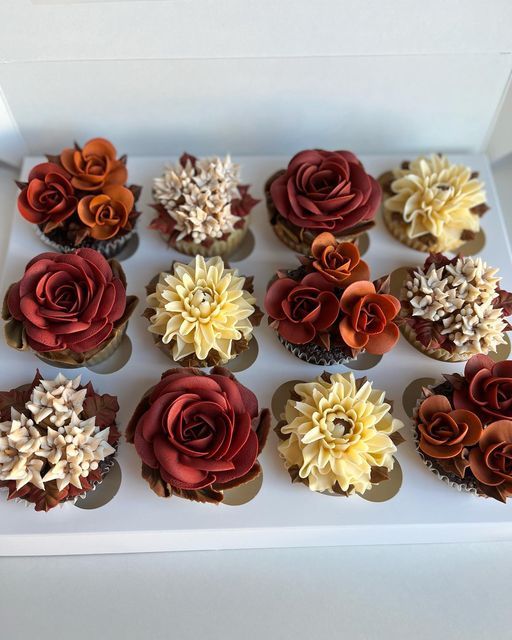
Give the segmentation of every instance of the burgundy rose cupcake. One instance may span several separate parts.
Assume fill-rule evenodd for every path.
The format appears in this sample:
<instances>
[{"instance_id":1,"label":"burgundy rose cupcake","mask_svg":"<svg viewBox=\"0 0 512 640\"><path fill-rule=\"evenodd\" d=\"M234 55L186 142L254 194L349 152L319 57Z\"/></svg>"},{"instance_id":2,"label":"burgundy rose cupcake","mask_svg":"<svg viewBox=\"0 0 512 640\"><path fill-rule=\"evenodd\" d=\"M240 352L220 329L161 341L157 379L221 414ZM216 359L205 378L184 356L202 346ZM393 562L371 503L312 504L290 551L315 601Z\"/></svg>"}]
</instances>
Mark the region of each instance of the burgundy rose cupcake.
<instances>
[{"instance_id":1,"label":"burgundy rose cupcake","mask_svg":"<svg viewBox=\"0 0 512 640\"><path fill-rule=\"evenodd\" d=\"M94 365L108 358L119 345L126 329L128 320L139 300L135 297L126 295L126 281L124 273L118 262L114 260L107 261L100 253L92 249L80 249L70 254L46 253L38 255L29 262L21 280L11 285L6 293L3 306L6 341L10 346L19 350L32 349L42 358L56 365L79 366Z\"/></svg>"},{"instance_id":2,"label":"burgundy rose cupcake","mask_svg":"<svg viewBox=\"0 0 512 640\"><path fill-rule=\"evenodd\" d=\"M417 448L426 465L440 478L459 489L504 502L512 495L512 361L493 362L488 356L475 355L466 364L464 375L457 374L445 375L445 381L423 389L414 414L414 432Z\"/></svg>"},{"instance_id":3,"label":"burgundy rose cupcake","mask_svg":"<svg viewBox=\"0 0 512 640\"><path fill-rule=\"evenodd\" d=\"M21 215L36 226L36 232L45 244L60 252L69 253L78 248L94 248L108 258L118 254L126 245L134 233L134 225L140 213L135 208L142 188L134 185L127 186L126 155L118 159L116 149L107 139L95 138L86 143L84 147L66 148L57 156L48 156L48 162L38 164L30 171L27 182L16 182L21 190L18 199L18 208Z\"/></svg>"},{"instance_id":4,"label":"burgundy rose cupcake","mask_svg":"<svg viewBox=\"0 0 512 640\"><path fill-rule=\"evenodd\" d=\"M91 384L81 384L81 376L71 379L60 373L54 379L44 380L38 370L33 381L9 391L0 391L0 488L7 490L9 500L24 501L34 507L36 511L48 511L59 505L76 501L79 497L84 497L100 483L113 466L120 435L116 427L116 417L119 407L116 397L98 393Z\"/></svg>"},{"instance_id":5,"label":"burgundy rose cupcake","mask_svg":"<svg viewBox=\"0 0 512 640\"><path fill-rule=\"evenodd\" d=\"M265 307L271 327L275 329L282 344L297 357L313 364L324 365L340 364L355 358L364 351L374 355L381 355L393 348L399 338L398 319L400 308L399 301L389 293L389 278L385 277L373 282L369 280L370 274L368 266L360 257L357 247L353 243L338 242L332 234L324 232L313 241L309 257L302 258L302 266L294 270L278 272L268 287L265 299Z\"/></svg>"},{"instance_id":6,"label":"burgundy rose cupcake","mask_svg":"<svg viewBox=\"0 0 512 640\"><path fill-rule=\"evenodd\" d=\"M268 409L259 410L257 398L251 391L238 382L231 372L221 367L214 367L209 374L193 368L170 369L163 374L160 382L147 391L138 405L126 431L126 440L134 445L142 461L142 475L154 492L161 497L177 496L200 502L218 503L222 501L224 491L252 480L262 472L257 458L264 446L270 426L270 414Z\"/></svg>"},{"instance_id":7,"label":"burgundy rose cupcake","mask_svg":"<svg viewBox=\"0 0 512 640\"><path fill-rule=\"evenodd\" d=\"M285 245L302 254L306 254L316 236L323 232L330 232L339 240L351 241L374 226L374 218L381 201L381 189L377 181L365 171L363 166L356 156L348 151L328 151L315 149L300 152L292 158L286 170L280 170L270 177L265 186L266 199L271 223L276 234Z\"/></svg>"}]
</instances>

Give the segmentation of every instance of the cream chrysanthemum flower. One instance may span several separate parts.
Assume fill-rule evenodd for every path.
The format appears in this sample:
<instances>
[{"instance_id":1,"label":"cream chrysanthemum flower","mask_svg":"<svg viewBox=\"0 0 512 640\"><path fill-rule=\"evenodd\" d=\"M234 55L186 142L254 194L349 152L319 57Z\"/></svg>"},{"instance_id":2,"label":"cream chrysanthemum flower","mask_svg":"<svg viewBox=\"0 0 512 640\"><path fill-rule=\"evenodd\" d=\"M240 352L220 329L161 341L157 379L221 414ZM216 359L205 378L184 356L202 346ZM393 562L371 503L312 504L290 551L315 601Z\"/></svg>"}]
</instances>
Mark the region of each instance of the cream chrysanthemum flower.
<instances>
[{"instance_id":1,"label":"cream chrysanthemum flower","mask_svg":"<svg viewBox=\"0 0 512 640\"><path fill-rule=\"evenodd\" d=\"M480 230L479 216L470 209L485 203L486 197L483 183L472 177L471 170L463 165L452 164L445 156L434 154L429 157L419 157L410 163L406 169L394 169L394 180L391 184L391 189L395 194L385 200L384 205L387 210L401 214L404 222L408 225L407 234L410 239L430 234L436 238L443 238L447 243L460 241L461 235L464 230L475 232Z\"/></svg>"},{"instance_id":2,"label":"cream chrysanthemum flower","mask_svg":"<svg viewBox=\"0 0 512 640\"><path fill-rule=\"evenodd\" d=\"M289 399L285 408L281 430L282 434L289 437L281 442L279 449L287 468L298 467L299 477L306 480L310 489L314 491L334 493L336 482L343 492L361 494L372 488L371 475L373 468L383 467L390 471L394 465L393 454L397 450L389 435L403 427L403 423L390 415L391 406L385 400L385 392L371 388L372 384L367 381L358 384L352 373L330 375L327 380L322 376L313 382L296 384L294 390L299 399Z\"/></svg>"},{"instance_id":3,"label":"cream chrysanthemum flower","mask_svg":"<svg viewBox=\"0 0 512 640\"><path fill-rule=\"evenodd\" d=\"M163 343L172 347L172 358L177 361L193 354L201 361L205 360L212 351L216 352L222 362L226 362L237 355L232 351L233 342L243 339L249 340L252 336L253 326L249 318L255 311L255 298L244 287L246 279L234 269L227 269L219 256L206 260L199 255L187 265L182 263L174 263L173 273L161 273L155 292L147 298L148 306L155 311L150 318L149 331L160 336Z\"/></svg>"}]
</instances>

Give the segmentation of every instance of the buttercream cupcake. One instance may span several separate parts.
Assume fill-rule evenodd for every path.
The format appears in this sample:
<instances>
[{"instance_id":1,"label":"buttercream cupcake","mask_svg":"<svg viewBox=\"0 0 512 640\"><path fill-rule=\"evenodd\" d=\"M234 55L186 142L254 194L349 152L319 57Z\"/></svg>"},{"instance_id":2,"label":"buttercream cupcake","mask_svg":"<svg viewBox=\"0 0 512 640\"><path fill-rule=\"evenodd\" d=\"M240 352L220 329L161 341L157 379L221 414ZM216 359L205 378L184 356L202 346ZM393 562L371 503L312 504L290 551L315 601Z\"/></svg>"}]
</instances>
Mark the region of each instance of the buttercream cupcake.
<instances>
[{"instance_id":1,"label":"buttercream cupcake","mask_svg":"<svg viewBox=\"0 0 512 640\"><path fill-rule=\"evenodd\" d=\"M374 485L386 480L394 465L394 455L403 438L397 431L405 425L391 415L392 403L385 399L385 392L373 388L373 384L365 379L356 379L352 373L332 374L326 372L312 382L296 384L275 430L281 441L278 449L293 482L302 482L312 491L349 496L355 493L362 494L371 490Z\"/></svg>"},{"instance_id":2,"label":"buttercream cupcake","mask_svg":"<svg viewBox=\"0 0 512 640\"><path fill-rule=\"evenodd\" d=\"M239 166L233 163L228 155L225 159L216 156L199 159L186 153L181 156L179 163L167 167L162 176L153 180L153 196L156 202L153 206L158 214L149 227L160 231L170 246L187 255L218 256L230 253L240 244L249 227L249 214L258 201L249 194L249 185L240 184Z\"/></svg>"},{"instance_id":3,"label":"buttercream cupcake","mask_svg":"<svg viewBox=\"0 0 512 640\"><path fill-rule=\"evenodd\" d=\"M125 184L127 180L126 155L118 159L116 149L109 141L102 138L88 140L84 147L65 148L58 156L48 156L48 161L37 165L29 172L28 182L17 182L21 191L18 197L18 209L23 217L36 226L36 231L43 242L55 250L67 253L79 248L94 248L108 258L118 254L125 246L134 233L135 222L140 214L136 209L136 203L140 195L141 187Z\"/></svg>"},{"instance_id":4,"label":"buttercream cupcake","mask_svg":"<svg viewBox=\"0 0 512 640\"><path fill-rule=\"evenodd\" d=\"M126 330L128 320L138 302L136 297L126 295L126 279L120 264L114 260L107 261L98 251L87 248L70 253L44 253L37 256L28 263L21 280L11 285L5 295L2 314L5 321L5 337L9 346L22 351L30 349L55 366L60 364L77 367L97 364L110 356L119 345Z\"/></svg>"},{"instance_id":5,"label":"buttercream cupcake","mask_svg":"<svg viewBox=\"0 0 512 640\"><path fill-rule=\"evenodd\" d=\"M0 391L0 488L8 489L8 499L23 500L33 505L36 511L47 511L65 502L73 502L89 493L101 482L112 466L120 436L116 426L116 415L119 408L116 397L97 393L91 383L82 386L80 376L70 379L60 373L52 380L43 379L38 370L33 382L8 391Z\"/></svg>"},{"instance_id":6,"label":"buttercream cupcake","mask_svg":"<svg viewBox=\"0 0 512 640\"><path fill-rule=\"evenodd\" d=\"M476 233L480 230L480 217L488 210L484 185L478 178L478 173L463 165L451 163L445 155L434 154L429 157L421 156L410 162L405 162L399 167L382 175L380 180L384 193L384 220L390 232L405 245L424 252L436 252L455 251L466 242L474 238Z\"/></svg>"},{"instance_id":7,"label":"buttercream cupcake","mask_svg":"<svg viewBox=\"0 0 512 640\"><path fill-rule=\"evenodd\" d=\"M259 409L256 395L238 382L231 372L221 367L214 367L209 374L193 368L179 368L166 371L157 385L148 390L137 407L126 431L127 442L133 443L142 461L142 475L154 492L161 497L179 496L193 501L215 503L222 502L226 490L248 482L262 473L257 458L266 442L271 420L268 409Z\"/></svg>"},{"instance_id":8,"label":"buttercream cupcake","mask_svg":"<svg viewBox=\"0 0 512 640\"><path fill-rule=\"evenodd\" d=\"M391 350L399 338L399 330L396 322L400 307L398 299L389 294L389 277L371 282L368 265L361 259L357 246L352 243L338 242L332 234L324 232L313 241L308 258L302 258L302 267L287 271L278 271L268 288L265 299L265 307L271 327L275 329L282 344L299 358L313 364L328 365L339 364L357 357L362 352L379 355Z\"/></svg>"},{"instance_id":9,"label":"buttercream cupcake","mask_svg":"<svg viewBox=\"0 0 512 640\"><path fill-rule=\"evenodd\" d=\"M205 258L199 255L189 263L174 262L169 271L158 274L147 287L148 296L147 301L148 306L144 314L149 322L148 330L152 333L156 344L173 360L183 366L212 366L226 363L247 349L253 337L253 329L260 324L262 314L253 295L253 279L238 274L238 270L228 268L220 257Z\"/></svg>"},{"instance_id":10,"label":"buttercream cupcake","mask_svg":"<svg viewBox=\"0 0 512 640\"><path fill-rule=\"evenodd\" d=\"M377 181L367 173L358 158L350 151L328 151L316 149L298 152L290 161L287 168L277 172L270 177L265 186L266 200L272 226L279 239L290 248L302 254L306 254L315 237L322 232L330 232L339 240L351 241L374 226L374 218L381 201L381 189Z\"/></svg>"},{"instance_id":11,"label":"buttercream cupcake","mask_svg":"<svg viewBox=\"0 0 512 640\"><path fill-rule=\"evenodd\" d=\"M417 448L426 465L440 478L460 490L468 491L479 496L488 497L504 502L512 495L512 361L493 362L488 356L474 355L466 364L464 374L444 375L445 380L423 389L414 414L414 434Z\"/></svg>"},{"instance_id":12,"label":"buttercream cupcake","mask_svg":"<svg viewBox=\"0 0 512 640\"><path fill-rule=\"evenodd\" d=\"M458 256L451 259L441 254L431 254L422 266L409 270L401 292L402 316L403 320L402 329L405 336L415 347L435 359L454 362L464 361L476 354L487 354L495 351L499 345L505 343L505 332L511 329L506 317L511 314L510 294L499 287L498 269L489 266L480 258Z\"/></svg>"}]
</instances>

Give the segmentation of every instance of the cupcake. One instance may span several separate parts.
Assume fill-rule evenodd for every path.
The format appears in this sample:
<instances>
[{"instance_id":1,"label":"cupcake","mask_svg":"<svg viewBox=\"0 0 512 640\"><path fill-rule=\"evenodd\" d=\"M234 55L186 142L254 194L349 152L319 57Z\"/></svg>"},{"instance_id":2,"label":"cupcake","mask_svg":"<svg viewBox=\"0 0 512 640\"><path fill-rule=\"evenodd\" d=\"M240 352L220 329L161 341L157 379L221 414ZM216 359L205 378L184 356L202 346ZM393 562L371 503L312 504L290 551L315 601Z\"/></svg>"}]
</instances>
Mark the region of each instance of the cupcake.
<instances>
[{"instance_id":1,"label":"cupcake","mask_svg":"<svg viewBox=\"0 0 512 640\"><path fill-rule=\"evenodd\" d=\"M365 171L363 166L356 156L348 151L328 151L316 149L301 151L293 157L286 168L275 173L268 180L265 186L266 200L272 226L279 239L291 249L305 255L316 236L323 232L330 232L339 240L351 241L374 226L373 220L381 201L381 189L377 181Z\"/></svg>"},{"instance_id":2,"label":"cupcake","mask_svg":"<svg viewBox=\"0 0 512 640\"><path fill-rule=\"evenodd\" d=\"M498 269L489 266L480 258L458 256L451 259L441 254L431 254L422 266L409 270L400 295L402 307L401 315L403 319L402 330L408 341L421 351L438 360L454 362L464 361L476 354L486 354L496 351L498 346L506 342L504 335L511 327L505 318L512 313L511 294L499 288Z\"/></svg>"},{"instance_id":3,"label":"cupcake","mask_svg":"<svg viewBox=\"0 0 512 640\"><path fill-rule=\"evenodd\" d=\"M37 165L29 172L28 182L17 182L20 190L17 203L19 211L24 218L36 226L36 231L43 242L57 251L68 253L78 248L92 248L99 251L107 258L113 257L123 249L134 233L134 225L140 213L135 209L142 187L125 185L127 179L126 156L117 159L117 151L108 140L96 138L87 142L84 147L65 148L58 156L47 156L49 161Z\"/></svg>"},{"instance_id":4,"label":"cupcake","mask_svg":"<svg viewBox=\"0 0 512 640\"><path fill-rule=\"evenodd\" d=\"M158 214L149 227L159 231L167 241L169 245L182 253L193 256L198 255L209 257L231 253L241 242L246 234L249 226L249 214L258 201L249 194L249 185L240 185L239 166L233 163L228 155L224 160L217 156L200 159L185 153L176 165L168 166L161 177L153 180L153 194L156 204L152 205Z\"/></svg>"},{"instance_id":5,"label":"cupcake","mask_svg":"<svg viewBox=\"0 0 512 640\"><path fill-rule=\"evenodd\" d=\"M383 212L385 223L392 235L405 245L423 252L436 252L455 251L465 243L473 239L480 228L480 217L488 210L484 185L478 178L478 173L463 165L452 164L445 155L434 154L429 157L421 156L410 162L405 162L399 167L382 175L380 179L384 194L384 203Z\"/></svg>"},{"instance_id":6,"label":"cupcake","mask_svg":"<svg viewBox=\"0 0 512 640\"><path fill-rule=\"evenodd\" d=\"M386 400L384 392L373 388L373 384L365 379L356 379L352 373L332 374L326 372L311 382L296 384L275 430L281 441L278 448L287 470L293 482L303 482L311 491L348 496L355 493L362 494L371 490L374 485L387 480L394 465L393 455L404 438L397 432L405 425L391 415L392 403Z\"/></svg>"},{"instance_id":7,"label":"cupcake","mask_svg":"<svg viewBox=\"0 0 512 640\"><path fill-rule=\"evenodd\" d=\"M426 465L441 479L460 490L505 502L512 494L512 361L501 361L496 363L487 356L475 355L466 364L464 374L444 375L445 380L423 390L414 413L414 435L417 448Z\"/></svg>"},{"instance_id":8,"label":"cupcake","mask_svg":"<svg viewBox=\"0 0 512 640\"><path fill-rule=\"evenodd\" d=\"M60 372L54 380L44 380L38 370L33 382L8 391L0 391L0 487L8 490L8 499L23 500L34 506L36 511L47 511L65 502L74 502L96 488L112 467L120 436L116 426L116 414L119 409L116 397L97 393L90 383L82 386L80 376L70 380Z\"/></svg>"},{"instance_id":9,"label":"cupcake","mask_svg":"<svg viewBox=\"0 0 512 640\"><path fill-rule=\"evenodd\" d=\"M126 440L134 445L142 461L142 476L159 497L177 496L199 502L218 503L222 501L225 491L254 479L262 472L257 458L264 446L270 426L270 414L268 409L259 410L256 395L239 383L229 371L221 367L214 367L209 374L193 368L179 368L166 371L158 384L147 391L138 405L126 431Z\"/></svg>"},{"instance_id":10,"label":"cupcake","mask_svg":"<svg viewBox=\"0 0 512 640\"><path fill-rule=\"evenodd\" d=\"M201 367L225 364L247 349L253 337L253 328L259 325L262 315L254 299L252 278L239 275L237 270L228 268L220 257L204 258L198 255L189 263L174 262L169 271L158 274L147 287L148 296L147 301L148 307L143 314L149 321L148 330L153 334L154 340L161 350L175 362L186 367L196 366Z\"/></svg>"},{"instance_id":11,"label":"cupcake","mask_svg":"<svg viewBox=\"0 0 512 640\"><path fill-rule=\"evenodd\" d=\"M342 363L355 358L364 351L378 356L392 349L400 337L397 322L400 306L398 299L389 294L389 276L371 282L368 265L361 259L357 246L352 243L338 242L332 234L325 232L316 237L309 252L310 257L302 259L303 265L296 269L278 272L268 287L264 303L270 325L277 333L282 344L297 357L310 363L327 366Z\"/></svg>"},{"instance_id":12,"label":"cupcake","mask_svg":"<svg viewBox=\"0 0 512 640\"><path fill-rule=\"evenodd\" d=\"M43 359L56 366L61 365L75 367L95 365L109 357L119 345L126 330L128 320L138 302L136 297L126 295L126 281L124 273L118 262L114 260L107 261L98 251L87 248L70 253L44 253L37 256L28 263L21 280L11 285L4 298L3 314L6 342L12 347L19 350L31 349Z\"/></svg>"}]
</instances>

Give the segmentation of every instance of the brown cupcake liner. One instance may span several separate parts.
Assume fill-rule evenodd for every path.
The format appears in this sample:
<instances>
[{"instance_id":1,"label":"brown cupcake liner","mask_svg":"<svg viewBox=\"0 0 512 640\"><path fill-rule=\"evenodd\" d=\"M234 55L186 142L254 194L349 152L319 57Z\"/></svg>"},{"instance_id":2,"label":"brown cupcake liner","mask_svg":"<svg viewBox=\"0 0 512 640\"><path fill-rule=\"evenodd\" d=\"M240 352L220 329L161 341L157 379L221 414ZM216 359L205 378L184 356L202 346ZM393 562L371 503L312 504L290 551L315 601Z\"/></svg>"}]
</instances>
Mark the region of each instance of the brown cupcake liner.
<instances>
[{"instance_id":1,"label":"brown cupcake liner","mask_svg":"<svg viewBox=\"0 0 512 640\"><path fill-rule=\"evenodd\" d=\"M78 249L87 247L96 250L100 253L107 259L113 258L121 252L132 238L137 234L134 228L126 234L109 240L101 241L91 241L86 244L83 243L77 246L63 245L53 240L49 237L36 225L36 234L42 242L57 252L64 253L72 253Z\"/></svg>"},{"instance_id":2,"label":"brown cupcake liner","mask_svg":"<svg viewBox=\"0 0 512 640\"><path fill-rule=\"evenodd\" d=\"M291 343L278 334L279 341L285 346L287 350L300 359L309 363L322 366L327 366L340 365L357 359L357 355L353 358L343 353L342 348L336 347L329 351L317 344L299 345Z\"/></svg>"},{"instance_id":3,"label":"brown cupcake liner","mask_svg":"<svg viewBox=\"0 0 512 640\"><path fill-rule=\"evenodd\" d=\"M242 227L234 230L224 239L213 240L211 244L207 246L201 243L196 243L190 240L183 240L169 239L169 246L186 255L193 256L200 255L204 257L210 257L226 255L234 251L241 243L246 235L249 228L249 215L240 219L244 223Z\"/></svg>"}]
</instances>

